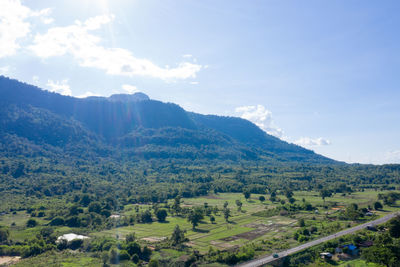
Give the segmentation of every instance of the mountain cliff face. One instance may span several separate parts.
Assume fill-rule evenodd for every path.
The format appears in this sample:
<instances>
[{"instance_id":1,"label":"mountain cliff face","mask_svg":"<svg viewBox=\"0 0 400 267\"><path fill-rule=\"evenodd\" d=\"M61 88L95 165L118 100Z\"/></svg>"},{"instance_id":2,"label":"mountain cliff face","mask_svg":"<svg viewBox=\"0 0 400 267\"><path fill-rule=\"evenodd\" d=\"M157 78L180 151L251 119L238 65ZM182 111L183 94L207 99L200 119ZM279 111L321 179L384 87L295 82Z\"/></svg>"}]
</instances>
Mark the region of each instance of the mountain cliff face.
<instances>
[{"instance_id":1,"label":"mountain cliff face","mask_svg":"<svg viewBox=\"0 0 400 267\"><path fill-rule=\"evenodd\" d=\"M26 145L47 151L75 155L78 150L97 155L112 157L116 154L131 158L164 158L238 160L258 160L275 162L338 163L304 148L286 142L267 134L252 123L241 118L204 115L187 112L177 105L153 100L143 93L128 95L121 94L108 97L90 97L83 99L65 96L42 90L36 87L0 76L0 141L6 146L5 142L12 142L15 148ZM9 148L7 153L14 153Z\"/></svg>"}]
</instances>

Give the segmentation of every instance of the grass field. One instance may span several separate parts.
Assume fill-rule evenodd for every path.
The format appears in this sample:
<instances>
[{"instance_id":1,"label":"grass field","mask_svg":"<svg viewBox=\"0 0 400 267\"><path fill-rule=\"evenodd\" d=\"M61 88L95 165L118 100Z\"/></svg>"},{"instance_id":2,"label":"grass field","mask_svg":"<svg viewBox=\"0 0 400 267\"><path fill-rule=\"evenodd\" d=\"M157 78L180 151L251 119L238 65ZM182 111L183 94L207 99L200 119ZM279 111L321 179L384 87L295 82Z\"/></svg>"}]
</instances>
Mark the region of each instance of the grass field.
<instances>
[{"instance_id":1,"label":"grass field","mask_svg":"<svg viewBox=\"0 0 400 267\"><path fill-rule=\"evenodd\" d=\"M134 232L141 242L155 243L164 238L170 237L176 225L186 231L186 237L190 240L187 244L202 253L209 251L210 247L220 250L227 250L251 243L263 244L263 251L257 251L256 254L270 253L298 245L299 241L293 240L294 232L300 229L298 222L300 218L304 219L307 227L315 226L319 230L310 237L313 239L335 232L354 224L348 221L340 221L337 216L339 212L338 207L344 207L355 202L360 208L370 206L377 200L378 193L385 193L374 191L356 192L344 195L336 194L328 198L324 202L317 192L296 191L293 195L299 205L303 200L312 204L320 212L310 211L298 211L289 215L257 216L253 214L273 208L279 205L268 200L262 202L258 200L260 195L252 194L250 199L246 200L242 194L236 193L224 193L194 198L185 198L181 200L181 207L204 206L205 202L210 207L216 206L222 211L225 201L232 212L228 222L226 222L221 211L213 215L216 220L213 224L206 215L194 231L192 225L183 217L169 215L164 223L156 222L144 224L138 223L132 226L118 227L108 230L99 231L90 233L90 237L105 236L123 238L128 234ZM100 259L76 252L73 256L70 252L48 252L40 256L23 260L15 266L97 266L101 264ZM10 237L17 241L34 238L38 232L50 222L42 218L33 218L38 222L38 226L33 228L26 228L26 223L30 216L24 211L19 211L12 214L0 215L0 226L8 226L10 233ZM153 257L168 258L176 258L182 256L182 252L171 249L162 249L153 253ZM82 233L80 228L55 227L56 235L67 233ZM367 265L361 260L353 260L344 263L340 262L341 266L362 266L379 267L373 264ZM135 211L135 205L125 205L122 216L134 215ZM385 206L383 211L377 211L375 217L382 216L390 211L398 210L398 207L389 207ZM237 209L236 200L240 200L243 204L241 211ZM151 205L138 205L140 210L148 209ZM219 264L203 265L206 266L224 266ZM279 195L279 198L286 200L285 196ZM363 220L372 219L372 217L367 217Z\"/></svg>"},{"instance_id":2,"label":"grass field","mask_svg":"<svg viewBox=\"0 0 400 267\"><path fill-rule=\"evenodd\" d=\"M372 205L377 199L378 192L374 191L356 192L344 196L337 194L323 201L317 192L295 192L294 196L300 203L304 199L320 210L319 215L312 211L302 211L290 216L281 216L261 217L251 215L257 212L274 207L278 204L269 201L259 202L257 194L252 194L248 202L241 193L224 193L203 197L182 199L181 207L204 206L204 202L211 207L216 206L222 210L224 202L228 202L232 217L226 222L221 211L214 216L216 220L213 225L206 216L194 231L191 225L185 218L167 216L167 222L163 223L155 222L111 229L92 234L92 236L117 236L122 238L129 233L135 232L136 236L142 239L159 240L170 236L175 226L179 225L181 229L186 230L186 235L191 241L187 244L204 253L209 250L210 246L219 249L227 249L258 241L268 241L271 245L271 250L295 245L297 241L293 240L293 234L298 228L298 218L304 218L307 226L315 226L321 229L320 234L349 226L349 222L336 220L334 216L338 211L331 206L345 206L351 203L356 203L361 207ZM133 214L133 205L127 205L122 215L128 215ZM235 200L239 200L243 203L242 211L238 211ZM377 212L377 216L384 215L387 211ZM146 209L147 205L141 205L140 209ZM328 209L322 207L329 205Z\"/></svg>"},{"instance_id":3,"label":"grass field","mask_svg":"<svg viewBox=\"0 0 400 267\"><path fill-rule=\"evenodd\" d=\"M70 252L66 251L60 252L55 252L51 251L32 258L23 259L13 266L18 267L26 267L24 266L37 267L57 266L64 267L79 267L83 266L88 267L95 267L102 266L102 262L100 259L92 257L86 254L77 252Z\"/></svg>"}]
</instances>

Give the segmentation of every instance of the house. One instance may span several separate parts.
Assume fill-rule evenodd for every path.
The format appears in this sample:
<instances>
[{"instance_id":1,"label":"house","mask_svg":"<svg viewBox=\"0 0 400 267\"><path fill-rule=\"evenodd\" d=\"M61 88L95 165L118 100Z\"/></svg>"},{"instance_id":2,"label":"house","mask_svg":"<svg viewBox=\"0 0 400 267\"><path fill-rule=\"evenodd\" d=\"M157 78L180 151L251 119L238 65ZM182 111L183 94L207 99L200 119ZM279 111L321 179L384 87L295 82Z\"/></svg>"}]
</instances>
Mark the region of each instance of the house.
<instances>
[{"instance_id":1,"label":"house","mask_svg":"<svg viewBox=\"0 0 400 267\"><path fill-rule=\"evenodd\" d=\"M343 251L347 250L347 254L354 255L352 256L358 255L358 249L355 245L351 244L346 244L348 245L344 245L341 247L343 250Z\"/></svg>"},{"instance_id":2,"label":"house","mask_svg":"<svg viewBox=\"0 0 400 267\"><path fill-rule=\"evenodd\" d=\"M334 256L330 253L328 252L324 252L320 253L321 258L324 259L330 259Z\"/></svg>"},{"instance_id":3,"label":"house","mask_svg":"<svg viewBox=\"0 0 400 267\"><path fill-rule=\"evenodd\" d=\"M68 233L70 234L65 234L61 236L58 237L56 243L59 243L63 241L69 242L75 239L83 239L81 240L85 239L89 238L89 237L81 235L79 235L72 233Z\"/></svg>"}]
</instances>

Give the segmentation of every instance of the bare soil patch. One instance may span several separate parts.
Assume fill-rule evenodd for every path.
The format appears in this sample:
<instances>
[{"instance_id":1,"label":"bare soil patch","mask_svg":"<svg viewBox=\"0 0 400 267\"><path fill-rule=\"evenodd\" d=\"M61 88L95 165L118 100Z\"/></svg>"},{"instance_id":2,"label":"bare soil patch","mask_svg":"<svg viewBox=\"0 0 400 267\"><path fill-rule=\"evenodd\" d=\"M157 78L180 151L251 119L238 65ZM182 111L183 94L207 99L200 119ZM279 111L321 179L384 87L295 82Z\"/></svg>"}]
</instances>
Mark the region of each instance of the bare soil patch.
<instances>
[{"instance_id":1,"label":"bare soil patch","mask_svg":"<svg viewBox=\"0 0 400 267\"><path fill-rule=\"evenodd\" d=\"M9 256L1 256L0 259L0 265L8 266L9 265L13 264L17 262L22 258L18 256L13 257Z\"/></svg>"},{"instance_id":2,"label":"bare soil patch","mask_svg":"<svg viewBox=\"0 0 400 267\"><path fill-rule=\"evenodd\" d=\"M278 233L280 230L279 228L286 226L285 224L276 224L270 223L266 224L262 223L249 223L251 224L244 225L244 227L255 228L257 229L248 232L242 233L232 236L221 239L220 240L226 241L228 242L233 241L239 239L243 239L252 240L264 235L270 232Z\"/></svg>"}]
</instances>

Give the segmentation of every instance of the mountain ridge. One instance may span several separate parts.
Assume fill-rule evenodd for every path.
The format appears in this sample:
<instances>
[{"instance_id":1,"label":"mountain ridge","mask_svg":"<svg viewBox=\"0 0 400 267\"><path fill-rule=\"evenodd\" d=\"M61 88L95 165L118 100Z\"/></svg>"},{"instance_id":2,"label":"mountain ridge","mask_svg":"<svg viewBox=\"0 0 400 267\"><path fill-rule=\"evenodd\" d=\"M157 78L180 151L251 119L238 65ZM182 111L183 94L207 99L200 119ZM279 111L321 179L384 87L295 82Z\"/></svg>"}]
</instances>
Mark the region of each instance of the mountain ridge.
<instances>
[{"instance_id":1,"label":"mountain ridge","mask_svg":"<svg viewBox=\"0 0 400 267\"><path fill-rule=\"evenodd\" d=\"M178 105L150 99L147 95L140 93L130 95L124 94L115 95L108 98L96 98L97 102L90 98L76 98L42 90L37 87L4 77L0 77L0 103L4 107L0 109L1 127L0 131L32 140L39 145L48 144L54 146L61 146L78 144L80 134L84 140L90 140L113 151L117 148L123 151L129 151L129 155L142 155L145 149L153 158L160 154L167 159L170 151L172 157L177 157L181 148L183 154L179 156L191 154L191 158L209 157L214 158L227 158L231 160L267 160L281 162L293 162L335 164L340 163L296 145L288 143L266 133L250 121L234 117L226 117L214 115L204 115L186 111ZM16 120L15 116L18 112L31 115ZM61 140L57 144L57 137Z\"/></svg>"}]
</instances>

